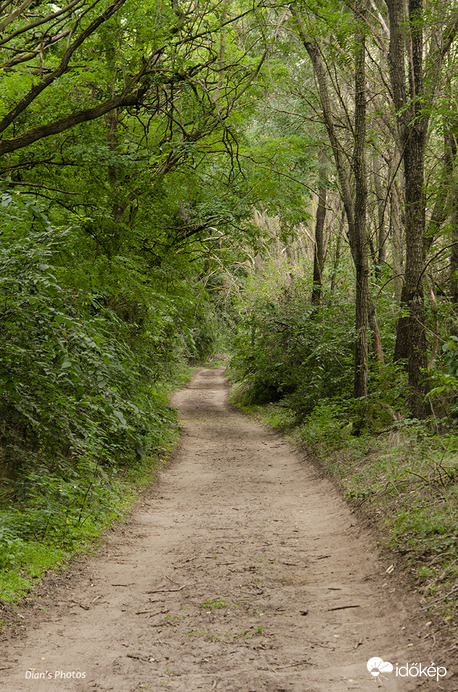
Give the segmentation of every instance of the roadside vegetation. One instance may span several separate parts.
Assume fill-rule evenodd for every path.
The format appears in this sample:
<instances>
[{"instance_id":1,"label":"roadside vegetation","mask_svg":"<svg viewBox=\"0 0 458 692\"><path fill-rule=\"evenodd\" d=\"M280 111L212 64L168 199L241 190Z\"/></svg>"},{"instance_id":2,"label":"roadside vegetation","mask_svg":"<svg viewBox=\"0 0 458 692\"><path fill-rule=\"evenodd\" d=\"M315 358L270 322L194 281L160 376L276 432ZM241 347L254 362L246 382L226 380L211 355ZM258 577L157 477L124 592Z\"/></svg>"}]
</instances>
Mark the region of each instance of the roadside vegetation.
<instances>
[{"instance_id":1,"label":"roadside vegetation","mask_svg":"<svg viewBox=\"0 0 458 692\"><path fill-rule=\"evenodd\" d=\"M143 489L154 484L157 473L167 462L179 441L180 431L174 412L168 408L166 401L169 390L164 387L162 393L167 416L161 431L160 444L140 458L135 458L126 468L115 463L103 464L95 457L86 454L71 468L63 466L55 470L52 476L43 465L41 474L30 473L19 477L15 483L4 481L5 490L2 494L1 524L0 601L3 606L17 602L31 594L47 571L65 569L70 558L77 553L92 551L97 546L107 528L126 517ZM168 383L167 387L176 387L189 379L192 369L183 366ZM4 622L0 616L0 627Z\"/></svg>"},{"instance_id":2,"label":"roadside vegetation","mask_svg":"<svg viewBox=\"0 0 458 692\"><path fill-rule=\"evenodd\" d=\"M457 611L458 543L456 509L458 498L458 448L456 434L449 432L438 434L417 421L405 419L391 430L377 433L365 432L357 438L351 434L353 419L352 411L341 407L337 416L335 406L327 404L318 407L299 425L294 412L280 403L259 405L241 405L243 409L286 436L294 444L300 446L309 457L338 483L344 495L360 517L368 521L375 533L378 545L387 549L387 572L408 573L422 596L422 608L448 627L453 626ZM237 394L233 393L233 403L237 404Z\"/></svg>"},{"instance_id":3,"label":"roadside vegetation","mask_svg":"<svg viewBox=\"0 0 458 692\"><path fill-rule=\"evenodd\" d=\"M175 412L168 405L168 394L191 375L189 363L206 357L215 345L217 316L202 290L199 306L195 288L192 296L185 282L175 281L174 290L165 290L164 279L151 271L146 282L141 266L126 257L107 258L99 255L93 243L82 242L78 229L57 227L40 204L28 197L4 195L0 290L1 313L0 380L2 384L0 438L0 599L4 602L17 600L30 590L43 572L67 559L73 552L88 549L111 521L122 518L141 484L152 480L156 469L180 436Z\"/></svg>"}]
</instances>

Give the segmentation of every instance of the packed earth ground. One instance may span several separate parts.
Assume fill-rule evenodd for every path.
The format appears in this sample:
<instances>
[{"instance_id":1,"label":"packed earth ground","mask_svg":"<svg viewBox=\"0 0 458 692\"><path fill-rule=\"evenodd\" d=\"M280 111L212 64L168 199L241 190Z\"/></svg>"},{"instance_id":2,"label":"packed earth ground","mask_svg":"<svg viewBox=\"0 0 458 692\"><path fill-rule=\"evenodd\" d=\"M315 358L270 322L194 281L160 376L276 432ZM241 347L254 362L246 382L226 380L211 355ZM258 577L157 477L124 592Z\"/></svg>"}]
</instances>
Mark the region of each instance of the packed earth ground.
<instances>
[{"instance_id":1,"label":"packed earth ground","mask_svg":"<svg viewBox=\"0 0 458 692\"><path fill-rule=\"evenodd\" d=\"M384 557L377 554L372 540L330 480L312 463L271 430L229 406L223 366L216 369L198 369L190 383L174 395L173 404L180 409L183 431L182 446L154 489L144 496L128 521L114 529L102 550L94 556L78 558L68 571L51 574L41 587L41 597L17 613L20 626L3 635L2 688L10 692L63 690L132 692L139 690L220 690L226 692L342 692L350 690L457 690L456 664L442 644L427 637L426 616L420 613L417 598L400 584ZM439 676L403 676L404 666L421 664L439 670ZM377 656L393 665L393 671L374 676L367 669L368 660Z\"/></svg>"}]
</instances>

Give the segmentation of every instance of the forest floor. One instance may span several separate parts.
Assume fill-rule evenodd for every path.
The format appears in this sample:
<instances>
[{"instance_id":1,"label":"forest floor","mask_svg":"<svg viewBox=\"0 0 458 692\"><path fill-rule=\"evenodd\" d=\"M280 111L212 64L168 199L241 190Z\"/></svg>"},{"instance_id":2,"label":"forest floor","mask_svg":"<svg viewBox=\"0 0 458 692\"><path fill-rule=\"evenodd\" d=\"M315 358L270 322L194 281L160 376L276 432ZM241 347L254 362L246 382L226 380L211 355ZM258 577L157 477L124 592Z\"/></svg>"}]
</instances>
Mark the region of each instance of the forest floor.
<instances>
[{"instance_id":1,"label":"forest floor","mask_svg":"<svg viewBox=\"0 0 458 692\"><path fill-rule=\"evenodd\" d=\"M17 612L18 625L1 636L0 689L11 692L63 690L132 692L138 690L218 690L226 692L339 692L351 690L458 690L458 679L441 643L425 637L426 616L421 617L415 593L406 591L384 558L376 554L373 539L360 524L330 480L274 432L229 406L223 368L198 370L190 384L173 396L173 404L181 409L182 445L153 490L143 497L127 523L116 526L98 554L77 558L68 570L48 576L41 588L41 596ZM392 663L393 671L374 678L365 665L374 656ZM418 676L420 665L430 673Z\"/></svg>"}]
</instances>

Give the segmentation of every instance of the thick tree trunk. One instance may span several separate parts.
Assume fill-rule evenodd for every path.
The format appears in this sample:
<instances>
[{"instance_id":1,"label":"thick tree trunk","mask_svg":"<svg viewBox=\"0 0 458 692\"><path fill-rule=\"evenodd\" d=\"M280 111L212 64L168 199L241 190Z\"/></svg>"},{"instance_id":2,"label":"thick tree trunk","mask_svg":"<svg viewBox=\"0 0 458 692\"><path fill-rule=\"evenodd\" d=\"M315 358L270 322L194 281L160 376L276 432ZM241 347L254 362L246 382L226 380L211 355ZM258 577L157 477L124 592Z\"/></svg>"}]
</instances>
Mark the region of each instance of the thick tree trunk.
<instances>
[{"instance_id":1,"label":"thick tree trunk","mask_svg":"<svg viewBox=\"0 0 458 692\"><path fill-rule=\"evenodd\" d=\"M425 131L420 127L410 126L409 136L405 143L404 163L406 188L405 192L406 214L406 267L401 301L408 309L407 317L398 321L397 336L400 345L396 350L407 353L407 369L411 394L411 406L413 414L418 417L424 417L426 410L424 399L427 390L425 378L425 372L427 365L427 349L425 323L425 315L422 277L424 266L424 253L423 248L425 225L424 176Z\"/></svg>"},{"instance_id":2,"label":"thick tree trunk","mask_svg":"<svg viewBox=\"0 0 458 692\"><path fill-rule=\"evenodd\" d=\"M366 226L367 188L367 178L365 154L366 141L366 89L365 66L365 42L363 33L358 30L355 67L355 106L354 147L353 166L355 181L354 226L354 257L356 272L356 315L355 319L356 331L354 389L354 397L363 399L368 393L368 323L369 301L369 267L368 236Z\"/></svg>"},{"instance_id":3,"label":"thick tree trunk","mask_svg":"<svg viewBox=\"0 0 458 692\"><path fill-rule=\"evenodd\" d=\"M453 206L451 223L452 227L452 245L450 261L450 273L451 293L451 297L456 317L458 322L458 197L455 197ZM458 336L458 328L457 323L455 323L454 334Z\"/></svg>"},{"instance_id":4,"label":"thick tree trunk","mask_svg":"<svg viewBox=\"0 0 458 692\"><path fill-rule=\"evenodd\" d=\"M457 320L453 331L455 335L458 335L458 252L458 185L457 183L455 196L453 202L451 216L452 243L450 259L450 272L451 298Z\"/></svg>"},{"instance_id":5,"label":"thick tree trunk","mask_svg":"<svg viewBox=\"0 0 458 692\"><path fill-rule=\"evenodd\" d=\"M395 181L391 188L390 197L390 236L392 244L393 272L393 286L394 294L397 304L400 305L402 290L405 265L404 238L404 221L401 203L401 193L399 189L399 185Z\"/></svg>"},{"instance_id":6,"label":"thick tree trunk","mask_svg":"<svg viewBox=\"0 0 458 692\"><path fill-rule=\"evenodd\" d=\"M398 320L395 353L396 358L406 358L410 392L410 407L413 415L420 418L426 415L425 395L427 391L425 372L427 364L425 317L422 276L424 268L425 207L424 188L424 163L428 120L423 111L423 69L422 0L408 0L408 14L406 18L404 0L386 0L390 21L390 42L389 57L390 75L401 145L405 179L405 201L406 261L404 281L400 302L407 310L407 314ZM409 66L409 89L406 82L406 49ZM406 26L409 32L406 38Z\"/></svg>"},{"instance_id":7,"label":"thick tree trunk","mask_svg":"<svg viewBox=\"0 0 458 692\"><path fill-rule=\"evenodd\" d=\"M450 211L451 239L450 266L450 294L456 317L458 318L458 169L455 164L458 152L458 132L449 131L446 135L446 150L448 162L448 167L452 180L450 200L451 198ZM456 321L453 330L454 335L458 335L458 327Z\"/></svg>"}]
</instances>

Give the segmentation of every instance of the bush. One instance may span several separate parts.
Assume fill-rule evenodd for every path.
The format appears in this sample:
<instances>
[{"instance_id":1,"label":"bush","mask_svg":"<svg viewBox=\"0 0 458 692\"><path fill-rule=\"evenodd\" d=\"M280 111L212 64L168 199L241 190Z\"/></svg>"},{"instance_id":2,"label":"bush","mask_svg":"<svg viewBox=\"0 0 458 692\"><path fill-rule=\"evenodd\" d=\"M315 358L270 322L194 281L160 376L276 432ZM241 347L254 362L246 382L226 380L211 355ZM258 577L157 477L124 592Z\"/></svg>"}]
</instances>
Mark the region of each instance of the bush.
<instances>
[{"instance_id":1,"label":"bush","mask_svg":"<svg viewBox=\"0 0 458 692\"><path fill-rule=\"evenodd\" d=\"M281 400L302 417L311 411L320 400L347 395L352 389L354 332L353 327L353 309L343 296L336 296L334 302L318 309L309 304L309 286L301 276L294 278L292 282L274 291L248 293L246 304L242 306L246 318L240 323L235 343L235 354L230 364L235 378L243 382L243 402L257 404Z\"/></svg>"},{"instance_id":2,"label":"bush","mask_svg":"<svg viewBox=\"0 0 458 692\"><path fill-rule=\"evenodd\" d=\"M127 465L159 447L165 430L176 423L175 415L160 392L160 381L173 379L173 371L187 358L200 358L209 354L214 344L216 326L203 295L192 294L183 282L176 288L178 295L162 292L161 281L152 271L149 282L139 259L130 257L84 257L90 251L82 244L79 228L55 228L36 204L24 197L4 195L0 263L0 475L27 477L33 470L44 465L52 475L68 475L88 453L101 464ZM85 248L77 257L77 247Z\"/></svg>"}]
</instances>

